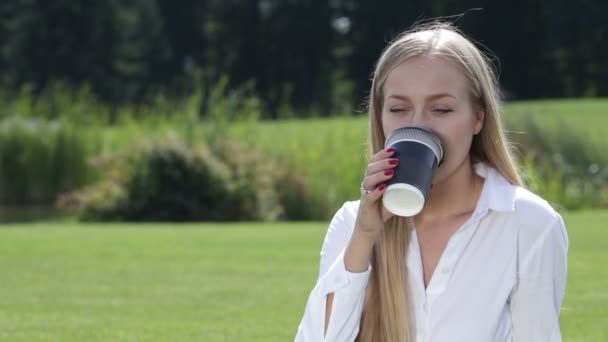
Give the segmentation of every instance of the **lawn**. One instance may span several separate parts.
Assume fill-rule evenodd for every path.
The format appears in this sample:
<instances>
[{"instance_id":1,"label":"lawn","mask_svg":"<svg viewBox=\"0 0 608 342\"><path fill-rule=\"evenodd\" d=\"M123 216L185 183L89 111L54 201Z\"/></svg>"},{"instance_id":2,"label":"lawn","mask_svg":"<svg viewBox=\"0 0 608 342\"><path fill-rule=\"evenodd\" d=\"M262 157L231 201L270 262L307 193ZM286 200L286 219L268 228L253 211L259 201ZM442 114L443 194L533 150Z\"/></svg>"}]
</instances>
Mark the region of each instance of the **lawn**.
<instances>
[{"instance_id":1,"label":"lawn","mask_svg":"<svg viewBox=\"0 0 608 342\"><path fill-rule=\"evenodd\" d=\"M158 225L82 225L66 223L3 225L0 232L0 341L287 341L292 340L317 274L318 254L327 223ZM562 317L564 341L608 341L608 266L608 211L565 214L571 241L569 279Z\"/></svg>"}]
</instances>

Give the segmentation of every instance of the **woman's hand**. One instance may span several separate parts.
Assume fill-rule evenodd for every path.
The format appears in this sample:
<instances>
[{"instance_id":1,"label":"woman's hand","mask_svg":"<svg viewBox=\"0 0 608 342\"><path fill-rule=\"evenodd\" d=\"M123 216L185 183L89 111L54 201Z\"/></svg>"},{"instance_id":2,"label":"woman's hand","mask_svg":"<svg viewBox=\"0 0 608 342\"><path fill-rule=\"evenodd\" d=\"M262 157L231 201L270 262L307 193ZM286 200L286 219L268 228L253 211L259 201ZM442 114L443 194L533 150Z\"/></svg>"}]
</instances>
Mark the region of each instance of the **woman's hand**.
<instances>
[{"instance_id":1,"label":"woman's hand","mask_svg":"<svg viewBox=\"0 0 608 342\"><path fill-rule=\"evenodd\" d=\"M370 238L375 241L383 230L385 222L393 216L389 211L385 209L380 200L386 189L384 182L393 177L394 169L398 163L398 159L390 158L396 151L391 148L381 150L370 159L362 185L362 194L355 226L355 233L366 235Z\"/></svg>"}]
</instances>

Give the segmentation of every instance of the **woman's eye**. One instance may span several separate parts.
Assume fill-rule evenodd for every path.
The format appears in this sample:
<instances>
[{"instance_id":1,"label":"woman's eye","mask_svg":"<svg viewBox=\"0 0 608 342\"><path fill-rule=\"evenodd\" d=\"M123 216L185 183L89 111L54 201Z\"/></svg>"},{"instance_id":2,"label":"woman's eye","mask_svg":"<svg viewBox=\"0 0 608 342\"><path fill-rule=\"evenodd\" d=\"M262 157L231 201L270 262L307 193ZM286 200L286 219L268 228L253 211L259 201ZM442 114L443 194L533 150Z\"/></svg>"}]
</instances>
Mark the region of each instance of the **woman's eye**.
<instances>
[{"instance_id":1,"label":"woman's eye","mask_svg":"<svg viewBox=\"0 0 608 342\"><path fill-rule=\"evenodd\" d=\"M407 110L403 108L391 108L389 111L393 113L397 113L404 112Z\"/></svg>"},{"instance_id":2,"label":"woman's eye","mask_svg":"<svg viewBox=\"0 0 608 342\"><path fill-rule=\"evenodd\" d=\"M438 108L433 110L436 112L438 112L444 114L448 113L453 111L453 110L446 108Z\"/></svg>"}]
</instances>

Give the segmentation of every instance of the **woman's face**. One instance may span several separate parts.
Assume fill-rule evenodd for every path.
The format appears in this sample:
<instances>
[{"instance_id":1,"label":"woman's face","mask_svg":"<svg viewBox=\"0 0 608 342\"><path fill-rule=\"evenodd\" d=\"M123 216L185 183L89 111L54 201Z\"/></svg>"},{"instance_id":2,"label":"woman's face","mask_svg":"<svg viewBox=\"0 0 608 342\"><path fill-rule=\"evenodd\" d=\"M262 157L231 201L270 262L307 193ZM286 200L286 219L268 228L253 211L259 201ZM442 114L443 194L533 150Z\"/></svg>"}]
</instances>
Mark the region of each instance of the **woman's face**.
<instances>
[{"instance_id":1,"label":"woman's face","mask_svg":"<svg viewBox=\"0 0 608 342\"><path fill-rule=\"evenodd\" d=\"M437 170L433 183L440 183L457 170L468 158L473 136L481 131L483 124L484 112L474 111L470 97L470 84L464 74L452 61L439 57L417 57L406 60L393 69L389 74L384 86L384 95L382 113L382 124L385 137L398 128L406 126L418 127L427 129L438 135L442 143L444 151L444 161Z\"/></svg>"}]
</instances>

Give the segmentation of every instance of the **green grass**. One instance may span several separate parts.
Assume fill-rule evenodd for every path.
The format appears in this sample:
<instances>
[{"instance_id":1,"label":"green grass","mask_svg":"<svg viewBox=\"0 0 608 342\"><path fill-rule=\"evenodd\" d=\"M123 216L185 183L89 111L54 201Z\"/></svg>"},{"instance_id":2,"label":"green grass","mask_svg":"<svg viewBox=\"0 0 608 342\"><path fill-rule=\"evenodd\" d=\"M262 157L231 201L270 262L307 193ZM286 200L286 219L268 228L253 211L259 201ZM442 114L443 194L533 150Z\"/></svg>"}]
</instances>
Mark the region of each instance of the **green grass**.
<instances>
[{"instance_id":1,"label":"green grass","mask_svg":"<svg viewBox=\"0 0 608 342\"><path fill-rule=\"evenodd\" d=\"M145 225L54 225L6 226L0 229L0 330L0 341L283 341L293 338L309 287L313 285L318 252L323 235L323 225L203 225L197 226Z\"/></svg>"},{"instance_id":2,"label":"green grass","mask_svg":"<svg viewBox=\"0 0 608 342\"><path fill-rule=\"evenodd\" d=\"M564 216L570 239L569 268L567 289L561 317L562 327L564 334L564 341L608 341L608 266L608 249L608 211L591 211L576 213Z\"/></svg>"},{"instance_id":3,"label":"green grass","mask_svg":"<svg viewBox=\"0 0 608 342\"><path fill-rule=\"evenodd\" d=\"M562 124L579 132L584 132L586 139L592 138L596 143L602 143L606 144L605 134L608 127L608 99L602 98L598 99L560 99L525 101L521 101L510 103L505 106L505 113L504 117L510 128L514 130L518 130L518 123L526 116L532 115L539 119L548 130L556 128Z\"/></svg>"},{"instance_id":4,"label":"green grass","mask_svg":"<svg viewBox=\"0 0 608 342\"><path fill-rule=\"evenodd\" d=\"M302 149L304 142L327 149L344 142L353 143L358 147L365 143L367 136L367 119L365 115L359 115L355 117L334 117L327 119L318 118L308 119L287 119L275 121L261 121L257 124L252 122L229 124L230 135L274 152L292 153L295 149ZM521 128L519 123L528 116L537 117L548 130L563 124L585 133L585 137L603 138L608 124L608 98L598 98L594 99L559 99L509 102L504 106L504 119L509 129L519 133ZM140 122L130 121L117 126L103 129L102 146L104 151L112 151L126 147L142 137L158 137L170 131L187 136L189 140L202 140L207 132L213 129L208 122L198 123L188 116L177 113L175 119L154 118ZM330 145L317 141L317 139L330 139L332 136L334 140Z\"/></svg>"},{"instance_id":5,"label":"green grass","mask_svg":"<svg viewBox=\"0 0 608 342\"><path fill-rule=\"evenodd\" d=\"M81 225L63 223L1 226L0 234L0 341L292 341L309 293L316 281L319 251L328 223L323 222L306 224L174 225ZM608 341L608 261L608 211L576 213L565 215L571 241L569 279L562 317L562 328L565 341Z\"/></svg>"}]
</instances>

